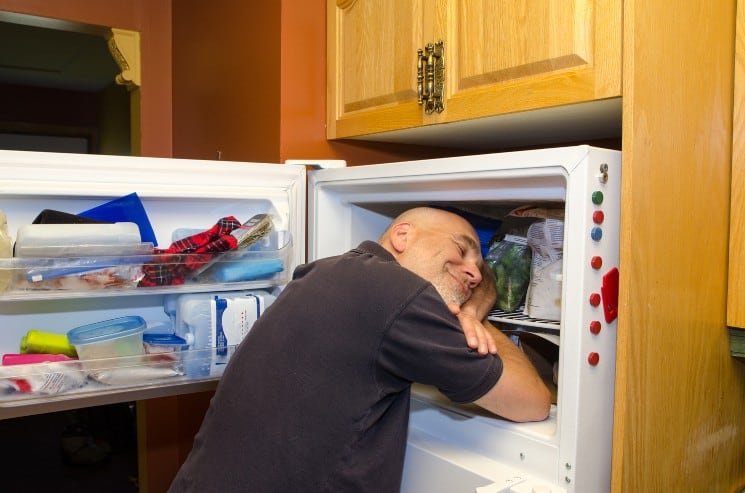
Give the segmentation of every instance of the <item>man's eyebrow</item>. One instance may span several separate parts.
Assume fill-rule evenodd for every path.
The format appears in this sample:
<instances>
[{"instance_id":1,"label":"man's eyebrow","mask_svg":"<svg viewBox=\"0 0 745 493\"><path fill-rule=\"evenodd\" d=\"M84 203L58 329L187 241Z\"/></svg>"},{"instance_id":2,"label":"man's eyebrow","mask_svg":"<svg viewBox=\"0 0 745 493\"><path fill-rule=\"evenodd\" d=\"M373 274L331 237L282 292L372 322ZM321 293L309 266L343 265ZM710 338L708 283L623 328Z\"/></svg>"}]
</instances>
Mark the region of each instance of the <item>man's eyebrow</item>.
<instances>
[{"instance_id":1,"label":"man's eyebrow","mask_svg":"<svg viewBox=\"0 0 745 493\"><path fill-rule=\"evenodd\" d=\"M467 244L470 248L480 252L480 245L470 236L463 233L457 233L453 235L454 238L463 242Z\"/></svg>"}]
</instances>

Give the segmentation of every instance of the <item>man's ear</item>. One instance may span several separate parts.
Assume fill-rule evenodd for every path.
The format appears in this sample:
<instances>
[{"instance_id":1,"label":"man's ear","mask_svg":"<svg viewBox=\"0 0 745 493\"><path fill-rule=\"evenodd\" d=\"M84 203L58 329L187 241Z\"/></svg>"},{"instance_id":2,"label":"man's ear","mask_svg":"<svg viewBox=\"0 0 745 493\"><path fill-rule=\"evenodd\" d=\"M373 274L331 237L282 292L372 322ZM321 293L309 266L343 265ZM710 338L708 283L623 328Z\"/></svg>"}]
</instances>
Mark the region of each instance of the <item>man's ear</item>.
<instances>
[{"instance_id":1,"label":"man's ear","mask_svg":"<svg viewBox=\"0 0 745 493\"><path fill-rule=\"evenodd\" d=\"M389 230L389 240L394 250L399 254L404 252L410 239L410 234L412 227L411 223L405 222L394 224Z\"/></svg>"}]
</instances>

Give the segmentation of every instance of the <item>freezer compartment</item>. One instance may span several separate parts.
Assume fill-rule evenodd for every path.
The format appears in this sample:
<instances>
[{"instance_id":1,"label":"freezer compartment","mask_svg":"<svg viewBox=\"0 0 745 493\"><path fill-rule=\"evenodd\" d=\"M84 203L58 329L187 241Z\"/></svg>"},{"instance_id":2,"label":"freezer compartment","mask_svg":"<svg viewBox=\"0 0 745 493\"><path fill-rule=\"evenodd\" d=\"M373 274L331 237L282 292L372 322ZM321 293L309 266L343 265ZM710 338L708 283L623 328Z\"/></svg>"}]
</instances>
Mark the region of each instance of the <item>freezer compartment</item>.
<instances>
[{"instance_id":1,"label":"freezer compartment","mask_svg":"<svg viewBox=\"0 0 745 493\"><path fill-rule=\"evenodd\" d=\"M508 211L524 205L563 209L562 255L552 272L559 286L560 304L550 318L528 316L523 306L507 311L494 309L488 319L522 347L529 357L542 359L536 368L555 394L550 418L542 423L514 423L486 413L473 406L457 406L434 390L413 389L412 396L411 429L409 448L412 458L405 466L404 478L439 477L423 485L417 484L407 491L461 491L436 488L448 481L435 472L448 469L463 475L467 492L497 482L488 470L513 472L526 480L512 486L498 485L486 491L531 491L534 484L537 491L576 492L608 490L610 483L610 455L612 430L619 267L618 262L621 167L620 153L586 146L557 148L348 168L344 174L324 169L310 174L312 188L309 203L309 258L318 258L341 253L365 240L377 239L396 215L412 206L427 205L451 208L504 221Z\"/></svg>"},{"instance_id":2,"label":"freezer compartment","mask_svg":"<svg viewBox=\"0 0 745 493\"><path fill-rule=\"evenodd\" d=\"M561 201L503 201L485 202L481 201L463 202L431 200L424 202L388 203L353 203L348 205L352 218L352 224L363 223L369 228L373 218L379 225L379 230L367 233L376 239L390 221L409 208L423 206L435 207L455 212L461 215L474 225L481 240L482 253L489 264L489 245L494 245L505 232L527 231L530 225L543 223L547 217L511 217L510 213L525 206L552 212L554 216L564 214L565 203ZM499 298L487 318L497 328L509 336L528 356L536 367L552 394L552 402L556 405L558 397L559 346L562 323L559 316L554 319L538 318L531 316L526 308L526 300L530 287L527 283L510 311L499 309ZM552 303L561 303L563 288L559 281L557 294L551 299ZM563 259L558 257L555 268L561 273L565 269ZM530 264L525 274L531 279ZM532 250L528 247L528 255L532 259ZM498 291L502 288L497 278Z\"/></svg>"},{"instance_id":3,"label":"freezer compartment","mask_svg":"<svg viewBox=\"0 0 745 493\"><path fill-rule=\"evenodd\" d=\"M410 428L408 435L404 471L401 488L401 493L418 493L424 491L432 493L565 493L566 489L549 481L536 477L524 468L516 468L476 453L471 450L454 446L433 436L418 428Z\"/></svg>"},{"instance_id":4,"label":"freezer compartment","mask_svg":"<svg viewBox=\"0 0 745 493\"><path fill-rule=\"evenodd\" d=\"M216 254L195 254L153 253L152 244L144 243L132 248L139 250L139 254L79 256L71 252L69 247L59 247L66 254L52 257L0 259L0 275L9 279L7 290L0 292L0 298L8 299L32 296L55 296L55 291L64 291L57 296L72 296L77 292L83 292L87 296L117 291L121 294L132 294L146 290L200 289L244 289L248 287L285 284L289 279L293 258L293 241L288 231L277 231L248 249L238 249ZM84 253L88 250L105 251L96 245L82 245L77 251Z\"/></svg>"},{"instance_id":5,"label":"freezer compartment","mask_svg":"<svg viewBox=\"0 0 745 493\"><path fill-rule=\"evenodd\" d=\"M431 387L415 385L412 390L411 416L408 435L405 471L401 491L407 493L426 491L434 493L487 493L521 491L512 489L520 485L530 491L532 487L541 487L536 491L565 492L557 483L558 441L556 407L552 406L549 419L534 423L514 423L497 418L474 405L460 405L452 403Z\"/></svg>"},{"instance_id":6,"label":"freezer compartment","mask_svg":"<svg viewBox=\"0 0 745 493\"><path fill-rule=\"evenodd\" d=\"M401 492L409 493L425 491L435 493L471 492L480 493L531 491L565 492L561 478L557 406L552 406L548 419L540 422L516 423L501 419L474 405L465 405L452 403L431 386L413 385L405 469Z\"/></svg>"}]
</instances>

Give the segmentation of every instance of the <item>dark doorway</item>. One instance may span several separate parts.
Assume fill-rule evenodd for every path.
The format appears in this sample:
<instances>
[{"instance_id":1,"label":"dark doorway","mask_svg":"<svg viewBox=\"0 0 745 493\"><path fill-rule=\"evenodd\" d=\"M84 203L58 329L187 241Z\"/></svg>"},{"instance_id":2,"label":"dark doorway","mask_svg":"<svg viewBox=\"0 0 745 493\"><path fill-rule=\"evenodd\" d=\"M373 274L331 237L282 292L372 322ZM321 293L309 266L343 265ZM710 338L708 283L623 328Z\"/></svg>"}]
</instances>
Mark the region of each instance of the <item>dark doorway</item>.
<instances>
[{"instance_id":1,"label":"dark doorway","mask_svg":"<svg viewBox=\"0 0 745 493\"><path fill-rule=\"evenodd\" d=\"M73 30L42 28L42 19L0 12L0 149L33 151L131 155L130 117L130 98L126 88L114 82L119 69L109 53L103 28L92 26L76 26ZM7 451L2 468L6 473L0 490L11 493L32 491L133 493L138 491L136 415L134 402L110 405L0 420L0 433ZM18 22L4 22L8 18Z\"/></svg>"},{"instance_id":2,"label":"dark doorway","mask_svg":"<svg viewBox=\"0 0 745 493\"><path fill-rule=\"evenodd\" d=\"M74 152L79 152L81 142L85 142L85 153L131 155L130 117L130 98L126 88L115 83L115 79L120 70L109 52L104 27L62 24L65 29L46 28L42 19L0 12L0 136L0 148L21 150L28 149L38 150L38 142L48 141L52 151L67 152L70 143L75 142Z\"/></svg>"}]
</instances>

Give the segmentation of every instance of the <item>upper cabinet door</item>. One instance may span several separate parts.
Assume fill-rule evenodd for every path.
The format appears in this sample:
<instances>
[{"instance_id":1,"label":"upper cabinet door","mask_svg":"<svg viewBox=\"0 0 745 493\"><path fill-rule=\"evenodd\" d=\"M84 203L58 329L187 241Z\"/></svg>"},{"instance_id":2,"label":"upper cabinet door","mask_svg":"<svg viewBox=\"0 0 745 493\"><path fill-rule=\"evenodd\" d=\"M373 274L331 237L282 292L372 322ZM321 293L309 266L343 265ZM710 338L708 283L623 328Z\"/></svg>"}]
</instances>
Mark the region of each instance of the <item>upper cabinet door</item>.
<instances>
[{"instance_id":1,"label":"upper cabinet door","mask_svg":"<svg viewBox=\"0 0 745 493\"><path fill-rule=\"evenodd\" d=\"M447 52L448 98L443 118L449 122L607 98L621 95L621 75L622 11L621 0L543 0L538 2L526 0L453 0Z\"/></svg>"},{"instance_id":2,"label":"upper cabinet door","mask_svg":"<svg viewBox=\"0 0 745 493\"><path fill-rule=\"evenodd\" d=\"M327 8L328 90L328 134L329 138L363 134L388 129L392 119L394 128L405 128L422 124L422 114L417 103L417 76L416 53L425 35L423 21L427 0L328 0Z\"/></svg>"},{"instance_id":3,"label":"upper cabinet door","mask_svg":"<svg viewBox=\"0 0 745 493\"><path fill-rule=\"evenodd\" d=\"M342 138L440 123L445 123L621 96L621 0L546 0L539 2L513 0L328 0L328 21L328 138ZM443 42L442 61L444 68L443 109L425 113L428 74L427 63L418 71L418 50L426 51L427 44L437 45L438 40ZM425 95L425 104L417 104L422 91ZM424 83L418 87L418 74Z\"/></svg>"}]
</instances>

